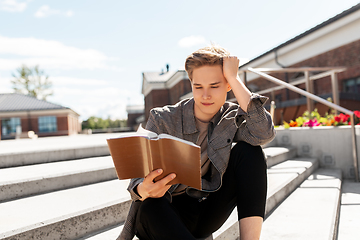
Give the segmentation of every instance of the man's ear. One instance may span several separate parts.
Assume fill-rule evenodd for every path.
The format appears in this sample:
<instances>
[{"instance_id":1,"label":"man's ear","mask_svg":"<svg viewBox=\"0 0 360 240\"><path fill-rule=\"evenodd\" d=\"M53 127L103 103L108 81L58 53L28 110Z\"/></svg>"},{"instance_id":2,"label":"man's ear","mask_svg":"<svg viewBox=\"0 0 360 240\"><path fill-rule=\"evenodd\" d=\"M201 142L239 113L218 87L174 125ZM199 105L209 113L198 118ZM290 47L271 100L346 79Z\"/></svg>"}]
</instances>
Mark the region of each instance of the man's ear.
<instances>
[{"instance_id":1,"label":"man's ear","mask_svg":"<svg viewBox=\"0 0 360 240\"><path fill-rule=\"evenodd\" d=\"M231 91L232 89L229 83L227 83L227 92Z\"/></svg>"}]
</instances>

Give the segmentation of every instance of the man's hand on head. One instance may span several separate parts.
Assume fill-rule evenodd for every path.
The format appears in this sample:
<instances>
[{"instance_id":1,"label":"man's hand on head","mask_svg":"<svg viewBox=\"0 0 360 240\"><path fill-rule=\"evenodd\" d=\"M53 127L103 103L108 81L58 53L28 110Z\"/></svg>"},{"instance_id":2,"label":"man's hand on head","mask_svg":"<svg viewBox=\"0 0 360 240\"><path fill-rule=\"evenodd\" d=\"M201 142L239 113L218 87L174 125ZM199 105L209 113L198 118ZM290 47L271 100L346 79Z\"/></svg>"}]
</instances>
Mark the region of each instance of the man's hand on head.
<instances>
[{"instance_id":1,"label":"man's hand on head","mask_svg":"<svg viewBox=\"0 0 360 240\"><path fill-rule=\"evenodd\" d=\"M238 103L242 109L243 111L247 112L247 108L249 104L251 96L251 92L250 91L244 84L241 80L239 76L238 77L239 59L235 56L229 56L223 58L223 74L225 78L230 86L235 96Z\"/></svg>"},{"instance_id":2,"label":"man's hand on head","mask_svg":"<svg viewBox=\"0 0 360 240\"><path fill-rule=\"evenodd\" d=\"M239 60L236 56L229 56L223 58L223 73L225 78L231 86L231 82L237 79L238 78L238 74Z\"/></svg>"}]
</instances>

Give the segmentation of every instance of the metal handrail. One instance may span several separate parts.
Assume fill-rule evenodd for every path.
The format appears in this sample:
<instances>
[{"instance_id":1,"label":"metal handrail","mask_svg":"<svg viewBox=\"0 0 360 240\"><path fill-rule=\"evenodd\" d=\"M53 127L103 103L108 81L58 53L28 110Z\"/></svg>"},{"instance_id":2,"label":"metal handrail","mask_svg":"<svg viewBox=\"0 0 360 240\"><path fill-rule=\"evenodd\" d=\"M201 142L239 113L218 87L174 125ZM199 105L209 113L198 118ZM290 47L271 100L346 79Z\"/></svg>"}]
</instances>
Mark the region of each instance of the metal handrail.
<instances>
[{"instance_id":1,"label":"metal handrail","mask_svg":"<svg viewBox=\"0 0 360 240\"><path fill-rule=\"evenodd\" d=\"M331 70L324 72L311 76L309 76L309 80L313 81L318 80L324 77L330 76L331 74L335 72L336 73L342 72L346 70L345 68L340 68L342 69ZM283 86L277 86L275 87L274 87L263 90L256 92L259 94L263 94L268 93L274 91L280 90L287 87ZM306 83L306 78L300 78L302 79L297 79L289 83L290 84L295 86L301 84ZM263 72L258 67L257 70Z\"/></svg>"},{"instance_id":2,"label":"metal handrail","mask_svg":"<svg viewBox=\"0 0 360 240\"><path fill-rule=\"evenodd\" d=\"M308 67L290 68L257 68L258 71L263 72L271 73L280 72L294 72L313 71L338 71L340 72L344 70L346 68L342 66L333 66L331 67ZM238 73L241 73L246 71L248 70L239 70Z\"/></svg>"},{"instance_id":3,"label":"metal handrail","mask_svg":"<svg viewBox=\"0 0 360 240\"><path fill-rule=\"evenodd\" d=\"M353 158L355 174L355 179L358 183L359 181L358 157L356 139L355 125L354 112L337 105L317 96L301 89L292 85L267 74L253 68L249 67L248 70L249 71L259 75L264 78L279 85L285 86L287 88L291 90L323 104L339 111L345 113L349 115L351 120L352 142L353 149L352 154L353 152Z\"/></svg>"}]
</instances>

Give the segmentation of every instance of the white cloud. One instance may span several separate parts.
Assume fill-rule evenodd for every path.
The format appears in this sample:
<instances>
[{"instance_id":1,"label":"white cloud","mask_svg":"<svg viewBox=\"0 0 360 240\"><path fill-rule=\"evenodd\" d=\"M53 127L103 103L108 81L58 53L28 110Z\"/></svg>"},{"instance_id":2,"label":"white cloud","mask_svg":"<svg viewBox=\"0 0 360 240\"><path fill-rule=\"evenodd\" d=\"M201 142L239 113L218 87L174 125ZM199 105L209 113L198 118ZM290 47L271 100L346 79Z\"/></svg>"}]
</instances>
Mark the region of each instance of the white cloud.
<instances>
[{"instance_id":1,"label":"white cloud","mask_svg":"<svg viewBox=\"0 0 360 240\"><path fill-rule=\"evenodd\" d=\"M101 102L101 99L104 97L108 98L120 96L130 96L131 92L127 90L123 90L115 87L109 87L111 86L100 88L94 88L90 89L80 88L76 88L72 86L71 88L69 87L62 87L54 88L54 92L55 90L57 95L58 94L62 96L78 96L80 97L79 102L81 102L86 103L84 102L92 103ZM90 97L87 100L86 97Z\"/></svg>"},{"instance_id":2,"label":"white cloud","mask_svg":"<svg viewBox=\"0 0 360 240\"><path fill-rule=\"evenodd\" d=\"M43 18L48 17L52 15L60 15L70 17L74 15L73 11L69 10L65 12L59 10L53 9L51 9L48 5L44 5L40 7L34 15L35 17L39 18Z\"/></svg>"},{"instance_id":3,"label":"white cloud","mask_svg":"<svg viewBox=\"0 0 360 240\"><path fill-rule=\"evenodd\" d=\"M7 93L14 93L14 90L10 88L4 88L6 89L1 89L1 90L0 94Z\"/></svg>"},{"instance_id":4,"label":"white cloud","mask_svg":"<svg viewBox=\"0 0 360 240\"><path fill-rule=\"evenodd\" d=\"M111 86L107 86L105 82L103 86L93 86L89 88L79 87L74 86L68 87L63 86L57 87L54 84L54 95L49 97L48 96L48 101L58 103L64 106L68 106L69 107L81 115L81 119L86 120L91 116L95 116L105 118L109 116L113 119L123 119L127 118L126 106L129 100L131 99L132 104L143 104L143 96L137 92L133 92L122 88Z\"/></svg>"},{"instance_id":5,"label":"white cloud","mask_svg":"<svg viewBox=\"0 0 360 240\"><path fill-rule=\"evenodd\" d=\"M54 69L104 69L117 71L121 71L121 69L115 66L110 66L108 62L117 59L108 57L103 53L97 50L91 49L82 49L64 45L63 43L56 41L31 38L9 38L0 36L0 54L6 54L12 56L11 58L0 58L0 70L12 70L24 64L30 66L39 65L43 68Z\"/></svg>"},{"instance_id":6,"label":"white cloud","mask_svg":"<svg viewBox=\"0 0 360 240\"><path fill-rule=\"evenodd\" d=\"M74 15L74 12L70 10L69 10L64 14L69 17L70 17Z\"/></svg>"},{"instance_id":7,"label":"white cloud","mask_svg":"<svg viewBox=\"0 0 360 240\"><path fill-rule=\"evenodd\" d=\"M49 78L54 85L61 86L70 86L68 85L75 86L86 86L105 86L109 84L105 81L96 79L74 78L76 77L60 77L62 76L52 77L50 76Z\"/></svg>"},{"instance_id":8,"label":"white cloud","mask_svg":"<svg viewBox=\"0 0 360 240\"><path fill-rule=\"evenodd\" d=\"M178 44L180 47L187 48L198 45L206 43L206 41L204 37L202 36L195 36L191 35L193 36L185 37L183 38L178 41Z\"/></svg>"},{"instance_id":9,"label":"white cloud","mask_svg":"<svg viewBox=\"0 0 360 240\"><path fill-rule=\"evenodd\" d=\"M11 87L11 80L10 78L6 78L0 77L0 84L1 88L0 89L0 93L9 93L14 92L12 88Z\"/></svg>"},{"instance_id":10,"label":"white cloud","mask_svg":"<svg viewBox=\"0 0 360 240\"><path fill-rule=\"evenodd\" d=\"M19 2L16 0L0 0L0 10L10 12L23 12L27 6L27 3L25 2Z\"/></svg>"}]
</instances>

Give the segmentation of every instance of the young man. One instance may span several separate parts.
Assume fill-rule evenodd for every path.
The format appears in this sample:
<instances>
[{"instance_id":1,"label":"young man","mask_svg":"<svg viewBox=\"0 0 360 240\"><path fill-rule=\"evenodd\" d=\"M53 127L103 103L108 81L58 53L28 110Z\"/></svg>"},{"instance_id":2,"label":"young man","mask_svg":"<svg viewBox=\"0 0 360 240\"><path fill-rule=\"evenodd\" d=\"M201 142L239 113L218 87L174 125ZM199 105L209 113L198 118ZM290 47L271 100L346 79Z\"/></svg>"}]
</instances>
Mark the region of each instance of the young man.
<instances>
[{"instance_id":1,"label":"young man","mask_svg":"<svg viewBox=\"0 0 360 240\"><path fill-rule=\"evenodd\" d=\"M180 240L206 238L219 228L226 220L236 205L237 206L240 229L240 239L245 240L259 239L265 210L267 185L266 164L262 150L260 146L274 139L274 129L270 115L263 106L267 98L256 94L252 94L241 81L237 75L239 60L228 53L225 49L215 46L200 49L192 54L186 59L185 68L190 78L193 94L193 98L181 101L175 105L152 109L145 129L158 133L166 133L195 143L201 147L202 191L179 184L171 186L166 184L176 177L175 173L170 174L159 181L154 182L154 178L162 173L161 169L155 170L143 179L132 179L128 189L133 200L124 228L118 239L132 239L135 233L140 239L176 239ZM239 104L226 103L227 92L232 89ZM233 148L232 142L238 142Z\"/></svg>"}]
</instances>

